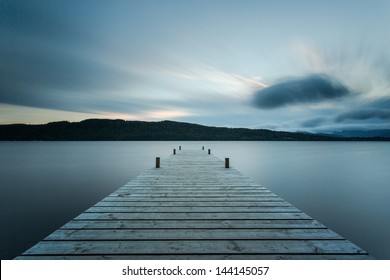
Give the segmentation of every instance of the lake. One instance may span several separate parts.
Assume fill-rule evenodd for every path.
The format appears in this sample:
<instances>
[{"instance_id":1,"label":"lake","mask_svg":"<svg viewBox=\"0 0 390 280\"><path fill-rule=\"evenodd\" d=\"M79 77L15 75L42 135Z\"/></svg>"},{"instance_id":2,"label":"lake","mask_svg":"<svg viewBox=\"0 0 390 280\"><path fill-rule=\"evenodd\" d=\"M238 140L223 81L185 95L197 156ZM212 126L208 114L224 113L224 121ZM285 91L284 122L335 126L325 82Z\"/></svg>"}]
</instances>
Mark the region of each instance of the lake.
<instances>
[{"instance_id":1,"label":"lake","mask_svg":"<svg viewBox=\"0 0 390 280\"><path fill-rule=\"evenodd\" d=\"M210 148L213 154L221 158L229 157L231 167L235 168L271 190L298 208L364 249L377 258L390 260L390 142L229 142L167 142L0 142L0 199L1 259L10 259L21 253L76 216L144 171L154 166L156 156L160 156L162 161L171 154L172 149L181 145L183 149L199 149L203 146Z\"/></svg>"}]
</instances>

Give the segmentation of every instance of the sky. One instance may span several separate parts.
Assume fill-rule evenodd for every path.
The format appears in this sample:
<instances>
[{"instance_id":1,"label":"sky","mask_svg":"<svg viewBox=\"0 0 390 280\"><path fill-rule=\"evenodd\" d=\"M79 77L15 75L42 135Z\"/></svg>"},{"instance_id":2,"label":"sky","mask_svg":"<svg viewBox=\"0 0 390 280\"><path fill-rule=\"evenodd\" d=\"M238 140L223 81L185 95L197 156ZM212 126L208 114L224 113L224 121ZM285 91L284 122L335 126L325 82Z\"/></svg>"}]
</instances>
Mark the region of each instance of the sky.
<instances>
[{"instance_id":1,"label":"sky","mask_svg":"<svg viewBox=\"0 0 390 280\"><path fill-rule=\"evenodd\" d=\"M91 118L102 118L151 121L172 120L215 126L259 128L288 131L326 132L353 129L390 129L390 0L331 0L327 1L309 0L284 1L280 0L199 0L195 1L165 0L91 1L62 0L0 0L0 124L23 123L36 124L62 120L75 121Z\"/></svg>"}]
</instances>

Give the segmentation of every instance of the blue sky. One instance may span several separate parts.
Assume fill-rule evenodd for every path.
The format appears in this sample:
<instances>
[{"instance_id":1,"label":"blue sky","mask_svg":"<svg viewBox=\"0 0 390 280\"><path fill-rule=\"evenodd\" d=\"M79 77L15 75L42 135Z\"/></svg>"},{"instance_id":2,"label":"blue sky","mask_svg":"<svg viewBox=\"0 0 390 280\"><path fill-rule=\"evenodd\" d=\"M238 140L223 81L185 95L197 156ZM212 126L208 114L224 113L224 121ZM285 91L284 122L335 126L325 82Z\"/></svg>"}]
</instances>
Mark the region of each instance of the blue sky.
<instances>
[{"instance_id":1,"label":"blue sky","mask_svg":"<svg viewBox=\"0 0 390 280\"><path fill-rule=\"evenodd\" d=\"M62 120L77 121L88 118L117 118L129 120L157 121L166 119L218 126L260 128L293 131L329 131L347 129L377 129L390 128L390 37L387 29L390 24L390 1L381 0L363 1L303 1L226 0L222 1L150 1L65 1L50 0L20 1L0 0L0 123L43 123Z\"/></svg>"}]
</instances>

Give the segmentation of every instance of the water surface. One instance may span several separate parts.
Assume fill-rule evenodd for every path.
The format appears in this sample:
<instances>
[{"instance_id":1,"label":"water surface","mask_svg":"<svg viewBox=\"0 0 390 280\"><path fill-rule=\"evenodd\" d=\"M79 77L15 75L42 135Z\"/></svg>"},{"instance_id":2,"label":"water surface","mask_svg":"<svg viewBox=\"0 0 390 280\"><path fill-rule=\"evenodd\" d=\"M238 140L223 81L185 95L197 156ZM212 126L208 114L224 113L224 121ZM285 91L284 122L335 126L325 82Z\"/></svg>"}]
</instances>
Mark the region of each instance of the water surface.
<instances>
[{"instance_id":1,"label":"water surface","mask_svg":"<svg viewBox=\"0 0 390 280\"><path fill-rule=\"evenodd\" d=\"M159 155L163 159L171 154L172 149L180 145L185 149L200 149L202 144L220 158L229 157L231 166L244 173L338 233L354 242L377 258L390 259L390 171L390 143L386 142L0 142L0 221L1 237L0 250L2 259L13 258L142 172L153 167L155 157Z\"/></svg>"}]
</instances>

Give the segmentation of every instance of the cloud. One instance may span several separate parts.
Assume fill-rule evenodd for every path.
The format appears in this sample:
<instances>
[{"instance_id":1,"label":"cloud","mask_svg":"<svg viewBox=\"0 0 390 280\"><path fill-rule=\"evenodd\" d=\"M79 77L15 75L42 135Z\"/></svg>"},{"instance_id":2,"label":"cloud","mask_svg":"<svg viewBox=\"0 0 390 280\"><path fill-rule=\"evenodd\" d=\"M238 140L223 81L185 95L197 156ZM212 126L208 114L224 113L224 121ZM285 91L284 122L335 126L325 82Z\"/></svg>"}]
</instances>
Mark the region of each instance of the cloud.
<instances>
[{"instance_id":1,"label":"cloud","mask_svg":"<svg viewBox=\"0 0 390 280\"><path fill-rule=\"evenodd\" d=\"M111 112L115 111L127 113L151 107L142 104L133 98L123 99L123 93L132 85L140 81L140 77L127 71L112 63L103 51L102 44L97 43L94 33L85 26L82 14L76 13L70 17L71 9L61 9L66 3L55 3L51 1L34 3L13 1L9 1L0 11L0 32L6 40L0 40L0 103L21 106L87 113L106 111Z\"/></svg>"},{"instance_id":2,"label":"cloud","mask_svg":"<svg viewBox=\"0 0 390 280\"><path fill-rule=\"evenodd\" d=\"M372 101L368 104L367 105L373 108L382 109L386 109L390 108L390 96L389 96L388 96L384 98L380 98ZM390 91L389 94L390 95Z\"/></svg>"},{"instance_id":3,"label":"cloud","mask_svg":"<svg viewBox=\"0 0 390 280\"><path fill-rule=\"evenodd\" d=\"M172 55L169 51L166 55L163 50L151 52L144 44L140 52L138 42L131 32L117 23L132 24L127 15L118 22L109 20L108 27L101 23L118 16L112 13L116 9L106 12L105 5L99 8L94 6L91 13L85 14L91 8L85 3L72 4L49 1L23 4L16 1L7 1L0 11L0 32L7 40L0 40L0 104L74 112L110 114L137 115L166 118L170 117L175 118L197 114L214 114L216 106L221 106L218 112L226 111L235 112L238 103L248 97L254 89L265 86L260 79L250 75L244 75L204 64L195 59L185 58L179 52ZM146 38L144 32L139 32L141 38ZM157 50L165 47L156 43Z\"/></svg>"},{"instance_id":4,"label":"cloud","mask_svg":"<svg viewBox=\"0 0 390 280\"><path fill-rule=\"evenodd\" d=\"M271 86L263 89L255 93L253 102L256 107L263 109L272 109L293 104L312 103L318 103L318 102L336 99L347 96L351 93L348 88L330 76L315 74L303 78L291 79Z\"/></svg>"},{"instance_id":5,"label":"cloud","mask_svg":"<svg viewBox=\"0 0 390 280\"><path fill-rule=\"evenodd\" d=\"M373 40L367 40L360 36L356 37L352 36L335 42L311 41L302 39L292 42L290 46L291 48L292 65L298 73L322 73L332 75L338 79L352 91L362 93L366 99L368 98L372 99L385 98L390 95L390 71L389 48L383 44L379 44Z\"/></svg>"},{"instance_id":6,"label":"cloud","mask_svg":"<svg viewBox=\"0 0 390 280\"><path fill-rule=\"evenodd\" d=\"M8 54L1 59L0 68L0 103L7 104L37 107L54 109L54 108L74 111L76 102L76 107L81 107L89 102L93 102L100 97L103 92L111 92L125 87L128 82L136 78L130 76L126 73L107 65L88 59L88 58L51 49L45 49L41 51L30 49L31 50L21 52L8 50Z\"/></svg>"},{"instance_id":7,"label":"cloud","mask_svg":"<svg viewBox=\"0 0 390 280\"><path fill-rule=\"evenodd\" d=\"M358 109L360 110L355 110L340 114L339 115L335 117L334 122L339 123L343 122L347 120L357 120L361 121L362 120L375 119L386 120L390 120L390 110L376 109Z\"/></svg>"},{"instance_id":8,"label":"cloud","mask_svg":"<svg viewBox=\"0 0 390 280\"><path fill-rule=\"evenodd\" d=\"M301 126L305 128L312 128L317 127L321 125L327 121L327 118L323 117L315 117L301 122Z\"/></svg>"}]
</instances>

